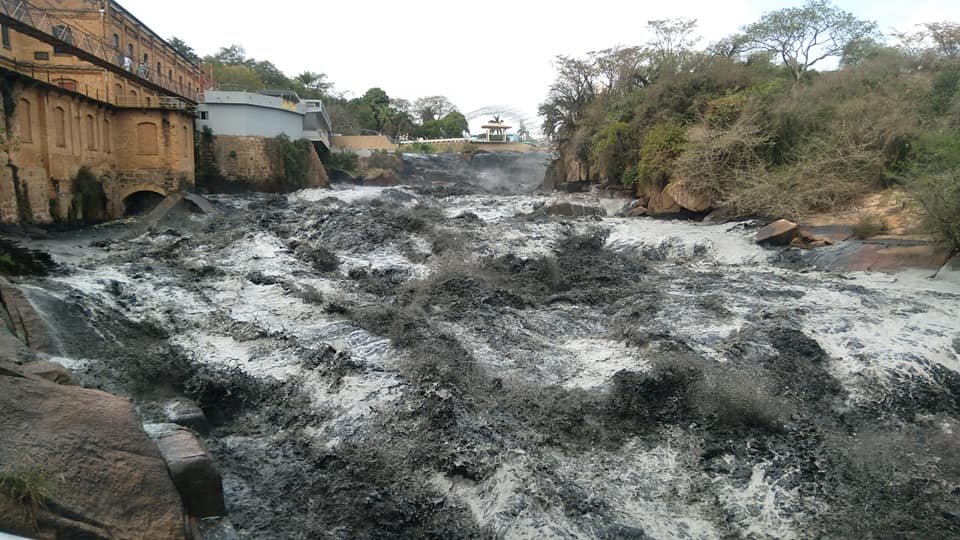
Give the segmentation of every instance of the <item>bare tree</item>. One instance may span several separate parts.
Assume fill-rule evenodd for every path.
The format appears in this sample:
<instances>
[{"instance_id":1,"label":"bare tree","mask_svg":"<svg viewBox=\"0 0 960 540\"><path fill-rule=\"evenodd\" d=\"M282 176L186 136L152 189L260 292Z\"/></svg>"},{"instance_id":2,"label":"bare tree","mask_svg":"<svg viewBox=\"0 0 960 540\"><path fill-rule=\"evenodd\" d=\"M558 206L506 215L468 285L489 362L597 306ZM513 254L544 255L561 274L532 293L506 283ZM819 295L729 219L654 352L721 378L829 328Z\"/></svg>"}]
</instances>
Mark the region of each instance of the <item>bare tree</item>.
<instances>
[{"instance_id":1,"label":"bare tree","mask_svg":"<svg viewBox=\"0 0 960 540\"><path fill-rule=\"evenodd\" d=\"M696 19L674 18L672 19L654 20L648 21L647 26L653 33L653 38L647 43L653 58L660 70L668 69L673 70L681 69L692 49L700 39L695 33L697 25Z\"/></svg>"},{"instance_id":2,"label":"bare tree","mask_svg":"<svg viewBox=\"0 0 960 540\"><path fill-rule=\"evenodd\" d=\"M804 6L782 9L764 14L760 20L743 28L750 49L769 52L779 56L797 82L814 65L827 58L841 56L849 43L877 36L876 23L857 19L851 13L840 10L825 0L809 0Z\"/></svg>"},{"instance_id":3,"label":"bare tree","mask_svg":"<svg viewBox=\"0 0 960 540\"><path fill-rule=\"evenodd\" d=\"M949 22L941 22L937 23L927 23L923 25L926 29L930 38L935 44L938 54L944 56L953 58L960 57L960 24Z\"/></svg>"},{"instance_id":4,"label":"bare tree","mask_svg":"<svg viewBox=\"0 0 960 540\"><path fill-rule=\"evenodd\" d=\"M619 45L611 48L588 53L599 81L603 86L603 91L612 94L622 93L649 84L649 55L647 51L635 46L627 47Z\"/></svg>"}]
</instances>

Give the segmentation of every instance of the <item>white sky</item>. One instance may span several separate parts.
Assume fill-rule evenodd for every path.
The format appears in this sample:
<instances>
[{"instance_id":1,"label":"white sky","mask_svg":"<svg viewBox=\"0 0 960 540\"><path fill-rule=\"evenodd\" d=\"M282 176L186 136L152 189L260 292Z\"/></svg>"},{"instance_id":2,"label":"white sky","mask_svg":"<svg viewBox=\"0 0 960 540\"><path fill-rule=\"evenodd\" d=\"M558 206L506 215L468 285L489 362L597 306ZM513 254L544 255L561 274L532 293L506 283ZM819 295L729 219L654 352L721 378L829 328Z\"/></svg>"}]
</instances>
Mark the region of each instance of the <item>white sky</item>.
<instances>
[{"instance_id":1,"label":"white sky","mask_svg":"<svg viewBox=\"0 0 960 540\"><path fill-rule=\"evenodd\" d=\"M122 5L164 38L176 36L188 42L201 56L216 52L222 46L242 44L251 58L271 61L291 77L305 70L326 73L338 90L359 96L369 87L380 86L392 97L412 99L426 95L446 95L465 113L490 105L509 105L534 115L554 76L551 60L557 54L578 55L618 44L633 45L647 42L646 21L674 17L697 18L703 45L737 31L740 26L757 20L763 12L802 3L767 0L680 0L649 2L630 0L537 1L478 0L470 3L439 0L407 1L319 1L283 0L272 2L241 0L121 0ZM863 19L876 21L885 32L894 27L903 30L922 22L960 20L960 0L835 0L835 4Z\"/></svg>"}]
</instances>

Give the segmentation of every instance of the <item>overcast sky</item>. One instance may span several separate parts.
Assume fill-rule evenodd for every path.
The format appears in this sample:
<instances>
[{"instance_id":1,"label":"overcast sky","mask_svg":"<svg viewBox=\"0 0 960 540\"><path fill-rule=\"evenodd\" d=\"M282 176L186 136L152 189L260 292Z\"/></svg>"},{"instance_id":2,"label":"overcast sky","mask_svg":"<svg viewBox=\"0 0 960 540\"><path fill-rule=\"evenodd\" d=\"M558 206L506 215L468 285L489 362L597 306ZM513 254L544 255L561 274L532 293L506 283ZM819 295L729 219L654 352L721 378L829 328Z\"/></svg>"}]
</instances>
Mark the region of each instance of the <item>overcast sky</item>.
<instances>
[{"instance_id":1,"label":"overcast sky","mask_svg":"<svg viewBox=\"0 0 960 540\"><path fill-rule=\"evenodd\" d=\"M446 95L465 113L491 105L508 105L534 115L553 78L552 58L557 54L576 55L617 45L643 44L647 40L646 21L674 17L696 18L703 45L735 32L740 26L755 21L766 11L802 3L766 0L659 1L611 0L558 1L488 0L455 3L448 0L403 1L298 1L255 2L247 0L123 0L119 2L162 37L178 36L202 55L214 53L222 46L240 43L251 57L271 61L290 76L307 70L326 73L338 90L360 96L368 87L379 86L391 96L412 99L426 95ZM892 28L905 29L922 22L951 20L960 22L960 0L838 0L835 4L861 18L876 21L886 33Z\"/></svg>"}]
</instances>

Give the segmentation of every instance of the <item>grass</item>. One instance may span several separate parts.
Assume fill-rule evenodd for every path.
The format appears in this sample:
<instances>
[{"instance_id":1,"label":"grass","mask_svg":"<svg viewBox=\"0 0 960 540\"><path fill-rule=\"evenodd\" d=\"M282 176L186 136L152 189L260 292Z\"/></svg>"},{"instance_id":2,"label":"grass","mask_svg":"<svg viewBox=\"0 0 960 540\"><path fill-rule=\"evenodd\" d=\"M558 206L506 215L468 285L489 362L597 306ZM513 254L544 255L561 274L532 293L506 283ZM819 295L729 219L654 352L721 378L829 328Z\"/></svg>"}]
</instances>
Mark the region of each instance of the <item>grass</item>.
<instances>
[{"instance_id":1,"label":"grass","mask_svg":"<svg viewBox=\"0 0 960 540\"><path fill-rule=\"evenodd\" d=\"M54 486L52 476L48 470L32 463L17 465L0 470L0 495L9 499L22 506L28 519L34 522L40 509L45 508L45 500L51 496Z\"/></svg>"}]
</instances>

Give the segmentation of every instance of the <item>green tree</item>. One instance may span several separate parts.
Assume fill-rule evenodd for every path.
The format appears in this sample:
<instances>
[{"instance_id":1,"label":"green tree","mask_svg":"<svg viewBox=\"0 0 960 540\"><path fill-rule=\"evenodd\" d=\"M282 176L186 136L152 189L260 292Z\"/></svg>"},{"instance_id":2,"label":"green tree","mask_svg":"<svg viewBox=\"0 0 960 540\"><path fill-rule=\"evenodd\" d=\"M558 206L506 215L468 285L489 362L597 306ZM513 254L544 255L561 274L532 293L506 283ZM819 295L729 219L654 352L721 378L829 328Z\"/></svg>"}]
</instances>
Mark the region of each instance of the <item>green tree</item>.
<instances>
[{"instance_id":1,"label":"green tree","mask_svg":"<svg viewBox=\"0 0 960 540\"><path fill-rule=\"evenodd\" d=\"M440 119L448 114L457 110L456 106L445 96L436 95L438 96L430 96L422 97L414 101L412 108L422 124L432 120L436 120Z\"/></svg>"},{"instance_id":2,"label":"green tree","mask_svg":"<svg viewBox=\"0 0 960 540\"><path fill-rule=\"evenodd\" d=\"M192 47L191 47L184 41L177 37L171 37L168 42L180 55L194 63L199 64L201 59Z\"/></svg>"},{"instance_id":3,"label":"green tree","mask_svg":"<svg viewBox=\"0 0 960 540\"><path fill-rule=\"evenodd\" d=\"M333 83L328 80L326 73L316 73L308 70L297 75L294 79L297 82L301 84L306 88L314 91L321 96L326 95L333 87Z\"/></svg>"},{"instance_id":4,"label":"green tree","mask_svg":"<svg viewBox=\"0 0 960 540\"><path fill-rule=\"evenodd\" d=\"M827 58L841 56L851 43L877 36L877 25L873 22L859 20L853 14L841 10L824 0L809 0L803 6L782 9L764 14L760 20L743 28L747 41L747 47L752 50L768 52L777 56L789 70L795 81L799 82L805 73L814 65Z\"/></svg>"}]
</instances>

